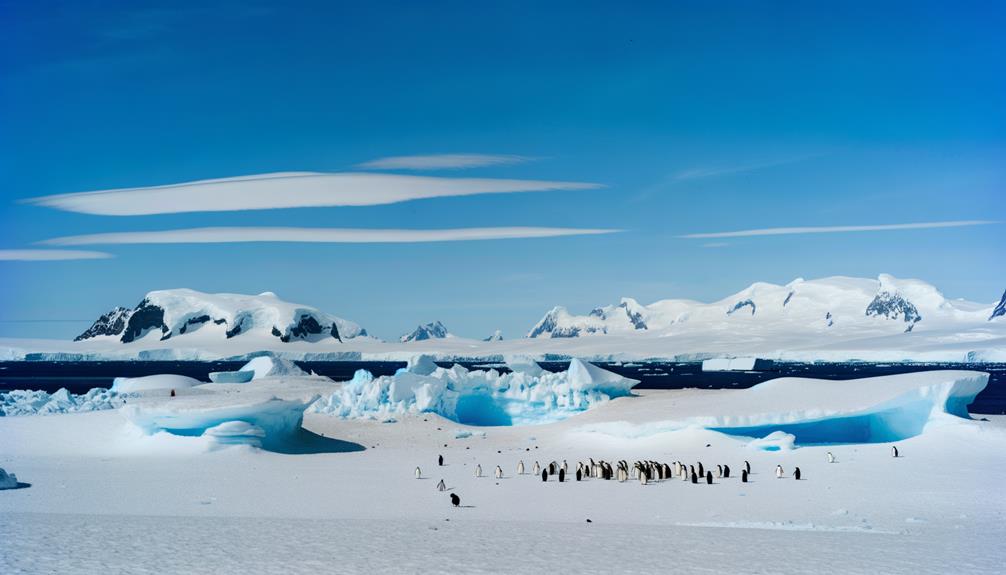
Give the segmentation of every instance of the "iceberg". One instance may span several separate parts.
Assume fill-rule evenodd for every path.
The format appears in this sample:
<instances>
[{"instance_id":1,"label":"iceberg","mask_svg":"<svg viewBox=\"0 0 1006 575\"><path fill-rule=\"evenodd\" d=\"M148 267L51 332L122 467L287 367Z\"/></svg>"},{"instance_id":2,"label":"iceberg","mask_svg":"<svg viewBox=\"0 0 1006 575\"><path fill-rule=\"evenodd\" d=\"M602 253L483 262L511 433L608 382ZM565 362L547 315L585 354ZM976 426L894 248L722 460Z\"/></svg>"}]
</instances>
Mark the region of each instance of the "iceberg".
<instances>
[{"instance_id":1,"label":"iceberg","mask_svg":"<svg viewBox=\"0 0 1006 575\"><path fill-rule=\"evenodd\" d=\"M612 398L627 395L638 382L576 359L572 360L567 371L556 373L545 372L524 357L515 363L512 373L500 374L497 370L470 371L456 364L449 369L437 367L428 356L419 356L410 361L408 367L391 376L375 377L367 371L358 370L352 379L330 395L319 400L310 408L315 412L332 414L345 418L385 419L396 414L435 413L458 423L479 426L529 425L558 421L608 401Z\"/></svg>"},{"instance_id":2,"label":"iceberg","mask_svg":"<svg viewBox=\"0 0 1006 575\"><path fill-rule=\"evenodd\" d=\"M303 376L308 375L292 361L271 355L262 355L252 359L237 372L253 372L254 374L251 379L259 379L267 377L290 376Z\"/></svg>"},{"instance_id":3,"label":"iceberg","mask_svg":"<svg viewBox=\"0 0 1006 575\"><path fill-rule=\"evenodd\" d=\"M16 489L19 485L16 475L7 473L3 468L0 468L0 490L11 489Z\"/></svg>"},{"instance_id":4,"label":"iceberg","mask_svg":"<svg viewBox=\"0 0 1006 575\"><path fill-rule=\"evenodd\" d=\"M116 391L102 388L96 388L89 391L85 394L71 394L67 389L63 388L52 394L39 390L15 390L8 392L0 393L0 416L48 415L114 409L122 405L128 395L121 394Z\"/></svg>"},{"instance_id":5,"label":"iceberg","mask_svg":"<svg viewBox=\"0 0 1006 575\"><path fill-rule=\"evenodd\" d=\"M120 393L133 393L163 390L177 390L190 388L202 384L199 380L185 376L169 374L159 374L133 378L119 377L113 380L112 391Z\"/></svg>"}]
</instances>

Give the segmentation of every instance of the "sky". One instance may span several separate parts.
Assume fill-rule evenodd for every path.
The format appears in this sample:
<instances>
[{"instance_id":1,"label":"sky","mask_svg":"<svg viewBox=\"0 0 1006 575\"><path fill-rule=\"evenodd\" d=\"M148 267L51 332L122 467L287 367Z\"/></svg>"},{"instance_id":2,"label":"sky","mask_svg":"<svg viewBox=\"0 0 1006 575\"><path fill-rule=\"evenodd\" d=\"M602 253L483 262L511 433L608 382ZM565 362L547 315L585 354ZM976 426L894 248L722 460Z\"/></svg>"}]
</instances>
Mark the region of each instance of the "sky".
<instances>
[{"instance_id":1,"label":"sky","mask_svg":"<svg viewBox=\"0 0 1006 575\"><path fill-rule=\"evenodd\" d=\"M357 322L379 337L394 338L421 323L441 320L456 335L521 337L555 304L581 313L627 296L645 303L673 297L715 302L758 280L784 284L798 277L897 275L927 280L950 297L995 303L1006 289L1004 193L1006 158L1006 6L989 2L549 2L0 2L0 337L71 338L115 305L134 306L151 290L184 287L211 292L269 292Z\"/></svg>"}]
</instances>

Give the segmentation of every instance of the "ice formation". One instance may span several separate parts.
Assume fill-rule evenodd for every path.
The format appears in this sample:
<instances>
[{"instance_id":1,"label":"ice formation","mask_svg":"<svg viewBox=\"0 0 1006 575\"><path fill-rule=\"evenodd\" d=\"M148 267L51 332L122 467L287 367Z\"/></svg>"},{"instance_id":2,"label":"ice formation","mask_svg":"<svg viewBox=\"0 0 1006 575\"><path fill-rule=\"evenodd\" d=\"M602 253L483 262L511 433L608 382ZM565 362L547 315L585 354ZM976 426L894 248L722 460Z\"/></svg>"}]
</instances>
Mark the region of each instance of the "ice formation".
<instances>
[{"instance_id":1,"label":"ice formation","mask_svg":"<svg viewBox=\"0 0 1006 575\"><path fill-rule=\"evenodd\" d=\"M437 367L428 356L421 356L410 361L409 367L391 376L375 377L365 370L357 371L353 379L331 395L320 400L311 407L314 411L333 414L347 418L367 418L384 419L393 414L431 412L460 423L472 425L520 425L545 423L560 420L616 397L627 395L637 382L575 359L567 371L558 373L543 372L536 366L515 364L516 371L502 375L495 370L483 371L470 371L458 365L448 369Z\"/></svg>"},{"instance_id":2,"label":"ice formation","mask_svg":"<svg viewBox=\"0 0 1006 575\"><path fill-rule=\"evenodd\" d=\"M0 468L0 490L9 489L16 489L19 485L16 475L7 473L3 468Z\"/></svg>"},{"instance_id":3,"label":"ice formation","mask_svg":"<svg viewBox=\"0 0 1006 575\"><path fill-rule=\"evenodd\" d=\"M118 377L113 380L112 391L120 393L132 393L162 390L177 390L190 388L204 383L190 377L170 374L158 374L148 376L132 378Z\"/></svg>"},{"instance_id":4,"label":"ice formation","mask_svg":"<svg viewBox=\"0 0 1006 575\"><path fill-rule=\"evenodd\" d=\"M249 371L254 372L252 379L260 379L265 377L288 376L303 376L307 374L302 370L292 361L280 358L270 355L263 355L252 359L239 370L239 372Z\"/></svg>"},{"instance_id":5,"label":"ice formation","mask_svg":"<svg viewBox=\"0 0 1006 575\"><path fill-rule=\"evenodd\" d=\"M92 411L117 408L122 405L127 397L115 391L99 388L92 389L85 394L79 395L72 394L64 388L52 394L38 390L15 390L8 392L0 393L0 416L44 415Z\"/></svg>"}]
</instances>

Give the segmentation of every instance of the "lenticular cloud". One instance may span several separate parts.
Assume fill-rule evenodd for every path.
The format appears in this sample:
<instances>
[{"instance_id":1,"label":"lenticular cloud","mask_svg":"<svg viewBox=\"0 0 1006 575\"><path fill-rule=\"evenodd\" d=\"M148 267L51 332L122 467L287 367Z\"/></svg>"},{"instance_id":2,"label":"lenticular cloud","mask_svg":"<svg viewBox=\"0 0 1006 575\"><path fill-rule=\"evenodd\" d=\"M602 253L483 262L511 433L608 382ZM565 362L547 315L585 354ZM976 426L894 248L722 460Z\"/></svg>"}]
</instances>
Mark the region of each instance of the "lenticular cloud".
<instances>
[{"instance_id":1,"label":"lenticular cloud","mask_svg":"<svg viewBox=\"0 0 1006 575\"><path fill-rule=\"evenodd\" d=\"M47 196L31 199L29 203L68 211L98 215L126 216L194 212L230 211L287 208L383 205L419 199L483 194L596 189L600 185L589 183L532 180L457 178L365 173L337 173L287 172L198 181L170 185L118 189Z\"/></svg>"}]
</instances>

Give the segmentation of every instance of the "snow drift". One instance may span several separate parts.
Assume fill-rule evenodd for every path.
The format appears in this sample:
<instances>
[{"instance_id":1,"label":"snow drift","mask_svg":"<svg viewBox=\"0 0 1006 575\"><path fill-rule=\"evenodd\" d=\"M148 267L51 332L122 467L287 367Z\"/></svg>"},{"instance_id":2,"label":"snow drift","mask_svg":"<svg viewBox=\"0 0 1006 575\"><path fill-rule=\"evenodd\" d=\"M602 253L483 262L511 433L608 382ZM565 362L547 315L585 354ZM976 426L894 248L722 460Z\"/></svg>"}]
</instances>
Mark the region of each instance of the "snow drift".
<instances>
[{"instance_id":1,"label":"snow drift","mask_svg":"<svg viewBox=\"0 0 1006 575\"><path fill-rule=\"evenodd\" d=\"M448 369L437 367L428 356L420 356L393 376L375 377L362 369L337 391L315 403L312 410L348 418L372 418L387 419L396 414L431 412L460 423L479 426L540 424L560 420L617 397L627 395L636 382L574 358L567 371L558 373L543 372L536 365L532 368L526 360L515 365L514 373L501 374L495 370L483 371L470 371L458 365Z\"/></svg>"},{"instance_id":2,"label":"snow drift","mask_svg":"<svg viewBox=\"0 0 1006 575\"><path fill-rule=\"evenodd\" d=\"M133 393L163 390L177 390L190 388L203 383L191 377L171 374L158 374L154 375L132 378L120 377L114 378L111 390L118 393Z\"/></svg>"},{"instance_id":3,"label":"snow drift","mask_svg":"<svg viewBox=\"0 0 1006 575\"><path fill-rule=\"evenodd\" d=\"M117 408L124 403L126 397L117 392L101 388L92 389L85 394L76 395L63 388L51 394L41 390L15 390L8 392L0 393L0 416L48 415L92 411Z\"/></svg>"}]
</instances>

